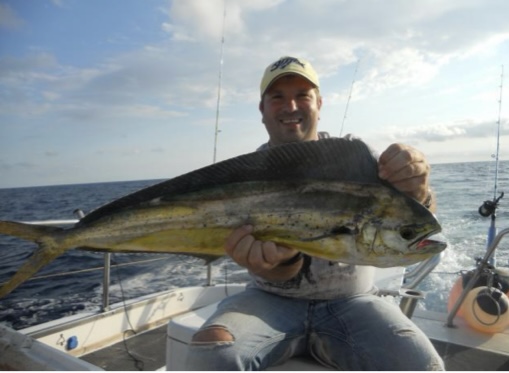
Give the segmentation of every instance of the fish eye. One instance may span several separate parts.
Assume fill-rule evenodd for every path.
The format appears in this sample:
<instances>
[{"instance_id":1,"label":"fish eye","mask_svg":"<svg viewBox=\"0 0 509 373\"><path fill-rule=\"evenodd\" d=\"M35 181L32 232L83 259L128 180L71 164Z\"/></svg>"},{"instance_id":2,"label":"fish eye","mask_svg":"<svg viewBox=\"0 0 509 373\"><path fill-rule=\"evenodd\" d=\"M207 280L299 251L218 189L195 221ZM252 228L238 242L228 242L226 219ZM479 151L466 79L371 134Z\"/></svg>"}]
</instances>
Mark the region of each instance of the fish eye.
<instances>
[{"instance_id":1,"label":"fish eye","mask_svg":"<svg viewBox=\"0 0 509 373\"><path fill-rule=\"evenodd\" d=\"M411 226L405 226L400 228L400 234L403 239L407 240L411 240L416 238L417 236L417 231Z\"/></svg>"}]
</instances>

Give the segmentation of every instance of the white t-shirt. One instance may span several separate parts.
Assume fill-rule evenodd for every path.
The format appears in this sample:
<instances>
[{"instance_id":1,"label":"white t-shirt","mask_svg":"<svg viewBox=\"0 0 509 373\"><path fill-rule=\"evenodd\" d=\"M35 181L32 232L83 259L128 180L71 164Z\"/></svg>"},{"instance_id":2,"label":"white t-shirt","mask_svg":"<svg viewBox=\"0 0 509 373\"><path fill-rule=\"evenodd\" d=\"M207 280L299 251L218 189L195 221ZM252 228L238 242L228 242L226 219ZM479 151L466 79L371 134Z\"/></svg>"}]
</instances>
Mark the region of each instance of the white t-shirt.
<instances>
[{"instance_id":1,"label":"white t-shirt","mask_svg":"<svg viewBox=\"0 0 509 373\"><path fill-rule=\"evenodd\" d=\"M302 268L295 278L282 282L271 282L251 273L253 279L249 286L259 288L266 291L283 296L306 299L334 299L364 293L374 292L374 274L375 268L370 266L361 266L329 261L324 259L310 257L305 255ZM328 133L324 132L319 132L319 139L330 137ZM265 150L269 148L269 144L264 144L256 150ZM376 157L373 151L373 157Z\"/></svg>"}]
</instances>

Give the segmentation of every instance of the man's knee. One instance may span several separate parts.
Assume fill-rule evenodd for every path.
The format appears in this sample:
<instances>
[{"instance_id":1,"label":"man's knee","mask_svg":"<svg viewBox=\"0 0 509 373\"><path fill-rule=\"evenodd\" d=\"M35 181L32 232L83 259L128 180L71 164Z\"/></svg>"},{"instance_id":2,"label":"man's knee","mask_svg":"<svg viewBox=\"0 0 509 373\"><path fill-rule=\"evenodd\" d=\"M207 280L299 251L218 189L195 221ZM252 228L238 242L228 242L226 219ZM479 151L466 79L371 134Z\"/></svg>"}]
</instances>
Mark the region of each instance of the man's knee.
<instances>
[{"instance_id":1,"label":"man's knee","mask_svg":"<svg viewBox=\"0 0 509 373\"><path fill-rule=\"evenodd\" d=\"M233 342L234 338L232 334L225 328L220 326L211 326L201 330L194 334L192 339L192 343L214 343L229 342Z\"/></svg>"}]
</instances>

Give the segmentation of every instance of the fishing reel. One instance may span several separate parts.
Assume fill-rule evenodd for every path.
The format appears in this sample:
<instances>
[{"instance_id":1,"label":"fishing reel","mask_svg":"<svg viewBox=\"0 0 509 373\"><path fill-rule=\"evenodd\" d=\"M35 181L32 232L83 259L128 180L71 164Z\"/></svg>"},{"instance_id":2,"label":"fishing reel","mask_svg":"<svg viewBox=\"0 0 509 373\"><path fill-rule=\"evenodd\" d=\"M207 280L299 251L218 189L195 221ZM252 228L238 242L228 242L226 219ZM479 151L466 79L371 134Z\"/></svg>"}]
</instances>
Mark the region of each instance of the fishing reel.
<instances>
[{"instance_id":1,"label":"fishing reel","mask_svg":"<svg viewBox=\"0 0 509 373\"><path fill-rule=\"evenodd\" d=\"M478 211L480 215L484 217L488 217L494 215L496 210L498 207L499 202L503 197L505 192L501 192L500 196L492 201L490 200L484 201L482 205L479 207Z\"/></svg>"}]
</instances>

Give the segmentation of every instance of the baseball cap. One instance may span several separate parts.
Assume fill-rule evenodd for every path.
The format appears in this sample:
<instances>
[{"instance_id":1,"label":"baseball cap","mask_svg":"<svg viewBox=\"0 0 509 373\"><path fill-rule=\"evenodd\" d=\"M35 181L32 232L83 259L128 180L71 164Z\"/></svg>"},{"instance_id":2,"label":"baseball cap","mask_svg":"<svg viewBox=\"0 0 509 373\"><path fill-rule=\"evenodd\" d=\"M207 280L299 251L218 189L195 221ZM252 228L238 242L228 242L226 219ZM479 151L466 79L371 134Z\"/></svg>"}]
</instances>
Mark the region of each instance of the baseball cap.
<instances>
[{"instance_id":1,"label":"baseball cap","mask_svg":"<svg viewBox=\"0 0 509 373\"><path fill-rule=\"evenodd\" d=\"M318 88L319 86L319 81L317 73L309 62L303 59L289 56L284 56L277 61L271 64L266 68L261 81L260 89L261 97L270 85L277 79L284 75L291 74L297 74L305 78Z\"/></svg>"}]
</instances>

